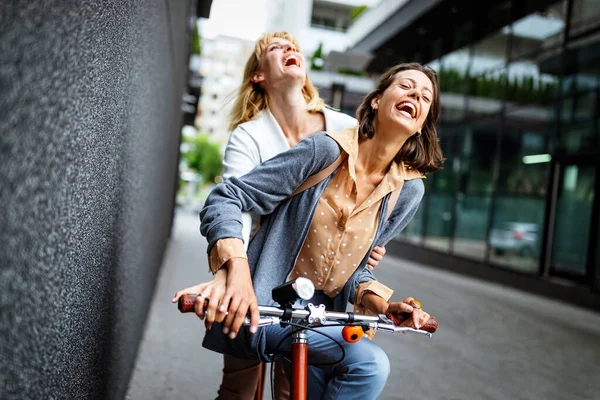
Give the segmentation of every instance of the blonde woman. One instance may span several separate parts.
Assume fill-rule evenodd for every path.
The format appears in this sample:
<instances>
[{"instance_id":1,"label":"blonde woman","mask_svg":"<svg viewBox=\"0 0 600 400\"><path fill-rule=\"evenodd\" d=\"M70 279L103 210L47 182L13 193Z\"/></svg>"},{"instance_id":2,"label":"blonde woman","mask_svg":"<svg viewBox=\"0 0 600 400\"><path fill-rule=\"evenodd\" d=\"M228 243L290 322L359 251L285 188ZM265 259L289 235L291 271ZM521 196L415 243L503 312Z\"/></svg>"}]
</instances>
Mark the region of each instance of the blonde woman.
<instances>
[{"instance_id":1,"label":"blonde woman","mask_svg":"<svg viewBox=\"0 0 600 400\"><path fill-rule=\"evenodd\" d=\"M297 41L288 32L268 32L256 41L254 53L247 60L242 84L240 88L231 114L230 135L224 155L224 178L237 177L244 175L263 162L293 147L302 140L318 132L327 131L339 131L357 125L356 119L327 107L307 76L306 63ZM251 399L257 384L259 363L224 356L224 377L219 393L221 399ZM252 228L252 216L249 212L242 215L244 247L247 248ZM280 397L284 397L287 390L285 376L281 375L281 369L276 369L276 387ZM385 247L375 247L368 261L370 267L374 269L385 253Z\"/></svg>"}]
</instances>

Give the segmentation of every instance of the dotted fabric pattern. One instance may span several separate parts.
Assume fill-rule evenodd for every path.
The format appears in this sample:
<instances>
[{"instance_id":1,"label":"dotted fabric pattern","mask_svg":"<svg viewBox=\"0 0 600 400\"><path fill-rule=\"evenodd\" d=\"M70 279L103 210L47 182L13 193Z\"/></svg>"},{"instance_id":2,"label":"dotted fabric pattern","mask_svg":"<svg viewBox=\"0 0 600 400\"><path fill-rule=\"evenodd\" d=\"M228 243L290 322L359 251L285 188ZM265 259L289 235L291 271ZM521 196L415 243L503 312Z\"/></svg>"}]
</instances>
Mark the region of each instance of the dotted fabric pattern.
<instances>
[{"instance_id":1,"label":"dotted fabric pattern","mask_svg":"<svg viewBox=\"0 0 600 400\"><path fill-rule=\"evenodd\" d=\"M0 398L5 399L120 399L125 395L171 226L181 122L181 97L186 83L189 1L163 0L42 0L0 2L0 239Z\"/></svg>"}]
</instances>

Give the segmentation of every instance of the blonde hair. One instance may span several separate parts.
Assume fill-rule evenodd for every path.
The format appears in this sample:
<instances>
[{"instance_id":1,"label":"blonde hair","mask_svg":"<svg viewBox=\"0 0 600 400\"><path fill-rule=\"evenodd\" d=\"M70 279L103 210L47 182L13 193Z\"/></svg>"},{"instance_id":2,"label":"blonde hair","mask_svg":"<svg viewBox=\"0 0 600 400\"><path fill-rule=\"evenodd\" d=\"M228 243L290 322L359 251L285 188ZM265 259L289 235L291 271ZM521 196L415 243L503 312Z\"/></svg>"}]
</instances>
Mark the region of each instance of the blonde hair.
<instances>
[{"instance_id":1,"label":"blonde hair","mask_svg":"<svg viewBox=\"0 0 600 400\"><path fill-rule=\"evenodd\" d=\"M243 80L242 84L239 89L238 94L230 114L230 123L229 128L231 132L240 124L252 120L259 112L268 107L266 94L260 84L251 81L252 76L257 72L260 64L260 59L269 43L278 38L288 40L300 51L299 44L293 36L287 32L268 32L256 41L255 50L246 63ZM324 101L320 98L317 90L310 81L307 75L302 93L307 103L307 110L310 112L317 112L322 110L324 106Z\"/></svg>"}]
</instances>

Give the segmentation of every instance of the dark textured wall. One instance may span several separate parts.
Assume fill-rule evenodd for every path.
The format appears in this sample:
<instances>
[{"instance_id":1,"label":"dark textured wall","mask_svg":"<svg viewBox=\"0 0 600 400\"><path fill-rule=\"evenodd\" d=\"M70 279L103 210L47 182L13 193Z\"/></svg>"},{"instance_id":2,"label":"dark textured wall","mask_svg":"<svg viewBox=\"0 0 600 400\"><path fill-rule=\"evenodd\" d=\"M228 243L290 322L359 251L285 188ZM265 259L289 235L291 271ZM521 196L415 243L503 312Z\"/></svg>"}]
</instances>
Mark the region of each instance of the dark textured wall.
<instances>
[{"instance_id":1,"label":"dark textured wall","mask_svg":"<svg viewBox=\"0 0 600 400\"><path fill-rule=\"evenodd\" d=\"M187 68L189 0L81 0L0 1L0 399L115 399L124 398L170 228L177 163L181 117L180 108Z\"/></svg>"}]
</instances>

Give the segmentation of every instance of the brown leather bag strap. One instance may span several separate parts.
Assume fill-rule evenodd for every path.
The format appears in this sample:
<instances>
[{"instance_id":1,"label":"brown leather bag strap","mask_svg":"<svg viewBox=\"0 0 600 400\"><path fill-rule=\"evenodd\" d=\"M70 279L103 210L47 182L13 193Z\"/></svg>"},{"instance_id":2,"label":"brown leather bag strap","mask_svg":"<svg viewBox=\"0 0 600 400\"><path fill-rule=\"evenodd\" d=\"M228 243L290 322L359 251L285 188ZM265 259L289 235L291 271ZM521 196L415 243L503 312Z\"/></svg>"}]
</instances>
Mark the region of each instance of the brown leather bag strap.
<instances>
[{"instance_id":1,"label":"brown leather bag strap","mask_svg":"<svg viewBox=\"0 0 600 400\"><path fill-rule=\"evenodd\" d=\"M342 153L331 165L317 173L307 178L289 197L292 197L314 186L322 181L332 174L335 171L345 158L346 154Z\"/></svg>"},{"instance_id":2,"label":"brown leather bag strap","mask_svg":"<svg viewBox=\"0 0 600 400\"><path fill-rule=\"evenodd\" d=\"M402 187L400 187L391 193L390 197L389 197L387 209L386 221L388 220L396 204L400 194Z\"/></svg>"}]
</instances>

